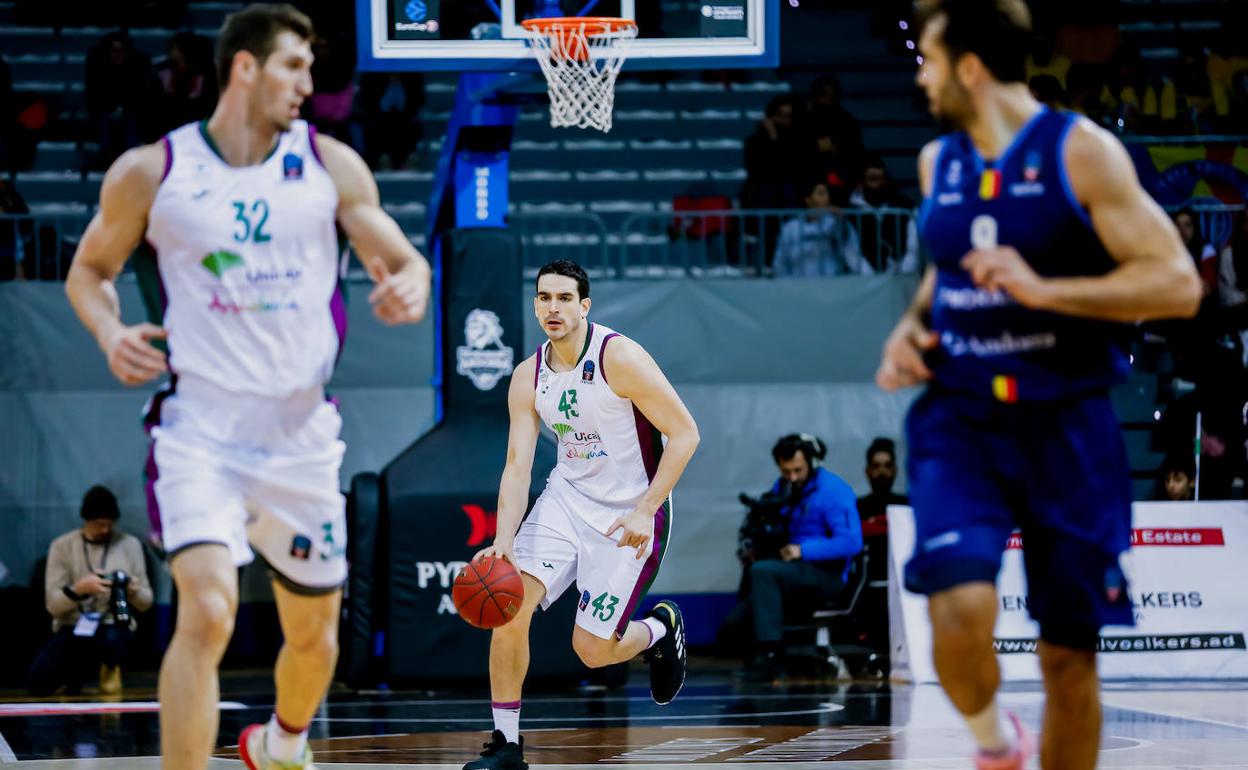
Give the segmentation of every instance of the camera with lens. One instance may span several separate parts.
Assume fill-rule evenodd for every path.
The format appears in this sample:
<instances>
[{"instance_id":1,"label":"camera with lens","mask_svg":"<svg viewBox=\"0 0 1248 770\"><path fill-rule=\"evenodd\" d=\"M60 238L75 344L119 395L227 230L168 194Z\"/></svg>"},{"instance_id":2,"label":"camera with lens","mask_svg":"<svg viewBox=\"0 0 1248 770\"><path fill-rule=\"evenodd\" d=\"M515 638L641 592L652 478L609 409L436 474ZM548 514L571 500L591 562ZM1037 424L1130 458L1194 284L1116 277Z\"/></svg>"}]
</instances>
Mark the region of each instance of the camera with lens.
<instances>
[{"instance_id":1,"label":"camera with lens","mask_svg":"<svg viewBox=\"0 0 1248 770\"><path fill-rule=\"evenodd\" d=\"M131 578L123 571L117 570L104 575L111 582L110 593L110 610L117 624L129 624L131 619L131 611L128 599L128 586Z\"/></svg>"},{"instance_id":2,"label":"camera with lens","mask_svg":"<svg viewBox=\"0 0 1248 770\"><path fill-rule=\"evenodd\" d=\"M747 507L746 517L739 531L737 555L743 560L756 561L779 558L779 551L789 543L789 528L787 518L783 513L783 508L793 502L793 495L784 485L781 492L760 495L756 499L742 492L739 496L740 502Z\"/></svg>"}]
</instances>

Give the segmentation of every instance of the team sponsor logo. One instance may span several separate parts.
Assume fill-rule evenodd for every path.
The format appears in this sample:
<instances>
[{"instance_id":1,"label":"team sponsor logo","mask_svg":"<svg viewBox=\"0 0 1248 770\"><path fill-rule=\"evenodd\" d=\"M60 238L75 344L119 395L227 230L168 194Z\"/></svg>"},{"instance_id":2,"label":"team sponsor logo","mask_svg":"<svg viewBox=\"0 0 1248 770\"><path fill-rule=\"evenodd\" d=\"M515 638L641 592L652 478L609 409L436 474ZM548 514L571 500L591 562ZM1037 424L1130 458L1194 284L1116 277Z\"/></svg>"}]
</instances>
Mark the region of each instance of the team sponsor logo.
<instances>
[{"instance_id":1,"label":"team sponsor logo","mask_svg":"<svg viewBox=\"0 0 1248 770\"><path fill-rule=\"evenodd\" d=\"M1044 194L1046 188L1042 183L1036 182L1012 183L1009 188L1009 194L1013 197L1019 198L1032 197L1037 197Z\"/></svg>"},{"instance_id":2,"label":"team sponsor logo","mask_svg":"<svg viewBox=\"0 0 1248 770\"><path fill-rule=\"evenodd\" d=\"M922 546L924 551L928 552L955 545L961 542L961 531L953 530L935 536L925 541Z\"/></svg>"},{"instance_id":3,"label":"team sponsor logo","mask_svg":"<svg viewBox=\"0 0 1248 770\"><path fill-rule=\"evenodd\" d=\"M203 258L199 264L219 279L223 277L225 273L232 269L245 266L245 261L241 255L227 250L218 250L210 253Z\"/></svg>"},{"instance_id":4,"label":"team sponsor logo","mask_svg":"<svg viewBox=\"0 0 1248 770\"><path fill-rule=\"evenodd\" d=\"M963 195L959 192L946 192L938 195L936 200L938 205L945 206L960 205L963 201Z\"/></svg>"},{"instance_id":5,"label":"team sponsor logo","mask_svg":"<svg viewBox=\"0 0 1248 770\"><path fill-rule=\"evenodd\" d=\"M288 153L283 156L283 179L287 181L291 181L302 180L304 173L304 162L302 156L294 153Z\"/></svg>"},{"instance_id":6,"label":"team sponsor logo","mask_svg":"<svg viewBox=\"0 0 1248 770\"><path fill-rule=\"evenodd\" d=\"M312 546L311 539L302 534L293 536L290 549L290 556L295 559L306 560L310 558Z\"/></svg>"},{"instance_id":7,"label":"team sponsor logo","mask_svg":"<svg viewBox=\"0 0 1248 770\"><path fill-rule=\"evenodd\" d=\"M593 361L585 361L582 372L582 382L592 384L594 380L595 372L595 366Z\"/></svg>"},{"instance_id":8,"label":"team sponsor logo","mask_svg":"<svg viewBox=\"0 0 1248 770\"><path fill-rule=\"evenodd\" d=\"M1024 162L1023 177L1026 182L1035 182L1039 180L1041 173L1042 161L1042 157L1039 151L1034 150L1027 153Z\"/></svg>"},{"instance_id":9,"label":"team sponsor logo","mask_svg":"<svg viewBox=\"0 0 1248 770\"><path fill-rule=\"evenodd\" d=\"M510 374L514 367L514 352L512 348L503 344L502 339L504 331L497 313L478 308L471 311L466 318L464 335L467 344L458 346L456 350L456 373L468 377L478 390L487 391L493 389L502 378Z\"/></svg>"},{"instance_id":10,"label":"team sponsor logo","mask_svg":"<svg viewBox=\"0 0 1248 770\"><path fill-rule=\"evenodd\" d=\"M496 532L497 513L493 511L487 511L482 506L471 504L464 504L459 507L468 519L471 526L470 532L466 542L466 546L477 546L481 544L488 538L493 538Z\"/></svg>"},{"instance_id":11,"label":"team sponsor logo","mask_svg":"<svg viewBox=\"0 0 1248 770\"><path fill-rule=\"evenodd\" d=\"M586 447L581 447L569 446L563 455L568 459L575 459L586 460L606 457L609 455L600 446Z\"/></svg>"},{"instance_id":12,"label":"team sponsor logo","mask_svg":"<svg viewBox=\"0 0 1248 770\"><path fill-rule=\"evenodd\" d=\"M239 315L247 313L268 313L291 310L298 310L299 306L297 302L291 299L280 299L258 298L250 300L238 301L227 296L223 298L220 294L214 291L208 307L210 311L226 315Z\"/></svg>"},{"instance_id":13,"label":"team sponsor logo","mask_svg":"<svg viewBox=\"0 0 1248 770\"><path fill-rule=\"evenodd\" d=\"M591 431L586 432L576 431L574 427L566 423L555 423L550 426L556 433L561 446L565 447L564 456L568 459L591 459L609 456L601 446L601 435Z\"/></svg>"},{"instance_id":14,"label":"team sponsor logo","mask_svg":"<svg viewBox=\"0 0 1248 770\"><path fill-rule=\"evenodd\" d=\"M1153 546L1205 546L1220 547L1225 545L1223 530L1219 528L1135 528L1131 534L1131 543L1132 547ZM1017 531L1012 534L1007 542L1007 549L1023 549L1023 539L1021 534ZM1120 569L1129 579L1130 569L1124 554L1120 559Z\"/></svg>"}]
</instances>

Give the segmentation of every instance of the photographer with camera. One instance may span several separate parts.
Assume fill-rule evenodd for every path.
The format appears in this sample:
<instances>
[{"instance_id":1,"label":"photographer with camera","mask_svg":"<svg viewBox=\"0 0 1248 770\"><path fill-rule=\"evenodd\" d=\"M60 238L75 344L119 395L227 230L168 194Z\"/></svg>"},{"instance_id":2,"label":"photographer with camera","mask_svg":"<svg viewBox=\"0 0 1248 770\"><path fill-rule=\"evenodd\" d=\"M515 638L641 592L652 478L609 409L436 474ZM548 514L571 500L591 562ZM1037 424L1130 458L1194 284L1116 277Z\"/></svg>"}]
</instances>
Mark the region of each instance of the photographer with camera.
<instances>
[{"instance_id":1,"label":"photographer with camera","mask_svg":"<svg viewBox=\"0 0 1248 770\"><path fill-rule=\"evenodd\" d=\"M845 481L818 465L827 453L822 441L808 434L792 434L781 437L771 451L781 475L768 493L757 500L741 496L749 511L742 530L738 554L747 570L740 594L741 602L730 622L752 625L756 658L748 673L755 679L770 681L783 674L783 619L812 612L845 590L850 560L863 549L862 531L854 493Z\"/></svg>"},{"instance_id":2,"label":"photographer with camera","mask_svg":"<svg viewBox=\"0 0 1248 770\"><path fill-rule=\"evenodd\" d=\"M136 627L134 612L148 610L154 599L147 573L142 546L136 537L121 532L114 526L121 513L115 496L104 486L93 486L84 496L80 511L84 526L54 539L49 549L45 578L45 605L52 618L53 637L39 653L29 671L29 693L45 697L65 685L69 694L76 694L97 670L101 694L117 694L121 688L121 666Z\"/></svg>"}]
</instances>

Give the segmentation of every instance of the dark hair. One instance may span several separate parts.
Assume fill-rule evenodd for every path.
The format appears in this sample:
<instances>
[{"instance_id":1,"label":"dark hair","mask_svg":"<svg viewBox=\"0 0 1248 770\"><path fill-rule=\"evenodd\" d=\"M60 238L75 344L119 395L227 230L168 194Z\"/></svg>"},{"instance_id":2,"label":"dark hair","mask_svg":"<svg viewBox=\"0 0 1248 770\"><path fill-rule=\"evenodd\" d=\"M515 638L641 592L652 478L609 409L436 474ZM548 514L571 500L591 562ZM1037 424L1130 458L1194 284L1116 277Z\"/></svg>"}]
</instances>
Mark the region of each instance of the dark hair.
<instances>
[{"instance_id":1,"label":"dark hair","mask_svg":"<svg viewBox=\"0 0 1248 770\"><path fill-rule=\"evenodd\" d=\"M865 154L862 165L862 169L875 168L884 169L887 175L887 166L882 156L877 152L869 152Z\"/></svg>"},{"instance_id":2,"label":"dark hair","mask_svg":"<svg viewBox=\"0 0 1248 770\"><path fill-rule=\"evenodd\" d=\"M773 117L778 114L783 106L795 107L795 102L792 96L782 94L774 97L768 101L765 110L765 117Z\"/></svg>"},{"instance_id":3,"label":"dark hair","mask_svg":"<svg viewBox=\"0 0 1248 770\"><path fill-rule=\"evenodd\" d=\"M1193 457L1185 453L1173 453L1166 456L1159 468L1159 474L1162 479L1175 472L1182 472L1190 479L1195 479L1195 461Z\"/></svg>"},{"instance_id":4,"label":"dark hair","mask_svg":"<svg viewBox=\"0 0 1248 770\"><path fill-rule=\"evenodd\" d=\"M1046 103L1063 101L1065 97L1061 82L1054 76L1050 74L1039 74L1032 77L1029 83L1029 87L1035 97L1038 101Z\"/></svg>"},{"instance_id":5,"label":"dark hair","mask_svg":"<svg viewBox=\"0 0 1248 770\"><path fill-rule=\"evenodd\" d=\"M117 500L113 493L104 486L97 485L90 488L84 495L80 509L81 519L88 520L107 519L116 520L121 516Z\"/></svg>"},{"instance_id":6,"label":"dark hair","mask_svg":"<svg viewBox=\"0 0 1248 770\"><path fill-rule=\"evenodd\" d=\"M542 276L548 274L553 274L571 278L576 280L579 298L584 300L590 296L590 284L588 276L583 268L578 264L570 260L561 259L549 262L540 268L537 275L537 283Z\"/></svg>"},{"instance_id":7,"label":"dark hair","mask_svg":"<svg viewBox=\"0 0 1248 770\"><path fill-rule=\"evenodd\" d=\"M808 463L813 467L826 456L827 450L826 445L819 439L809 434L801 434L795 433L782 436L772 448L772 456L776 463L789 460L800 450Z\"/></svg>"},{"instance_id":8,"label":"dark hair","mask_svg":"<svg viewBox=\"0 0 1248 770\"><path fill-rule=\"evenodd\" d=\"M1026 82L1025 62L1032 45L1031 14L1024 0L916 0L916 19L921 27L941 15L947 20L943 35L943 43L953 62L965 54L975 54L999 82Z\"/></svg>"},{"instance_id":9,"label":"dark hair","mask_svg":"<svg viewBox=\"0 0 1248 770\"><path fill-rule=\"evenodd\" d=\"M832 88L835 92L837 101L842 97L843 93L841 82L837 76L830 74L825 74L817 77L812 81L809 92L811 96L816 96L822 91L827 88Z\"/></svg>"},{"instance_id":10,"label":"dark hair","mask_svg":"<svg viewBox=\"0 0 1248 770\"><path fill-rule=\"evenodd\" d=\"M812 196L817 188L821 186L825 187L831 197L831 185L826 177L822 175L808 177L805 181L801 188L804 192L804 199Z\"/></svg>"},{"instance_id":11,"label":"dark hair","mask_svg":"<svg viewBox=\"0 0 1248 770\"><path fill-rule=\"evenodd\" d=\"M896 459L895 442L891 439L883 437L877 437L872 442L868 448L865 455L868 465L875 453L884 452L888 453L895 463Z\"/></svg>"},{"instance_id":12,"label":"dark hair","mask_svg":"<svg viewBox=\"0 0 1248 770\"><path fill-rule=\"evenodd\" d=\"M314 36L314 29L310 18L289 4L255 3L227 16L217 38L215 56L220 86L223 90L227 85L235 54L241 51L248 51L262 65L274 49L276 38L282 31L291 31L303 40L311 41Z\"/></svg>"}]
</instances>

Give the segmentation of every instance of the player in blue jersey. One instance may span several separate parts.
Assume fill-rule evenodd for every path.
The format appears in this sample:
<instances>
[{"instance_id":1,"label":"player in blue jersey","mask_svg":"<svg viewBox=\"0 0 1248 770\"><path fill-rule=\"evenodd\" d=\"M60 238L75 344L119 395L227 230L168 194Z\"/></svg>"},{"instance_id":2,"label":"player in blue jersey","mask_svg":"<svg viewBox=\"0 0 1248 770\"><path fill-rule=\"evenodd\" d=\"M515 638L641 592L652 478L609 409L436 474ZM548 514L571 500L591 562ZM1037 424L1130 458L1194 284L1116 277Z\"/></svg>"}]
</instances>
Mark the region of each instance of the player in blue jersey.
<instances>
[{"instance_id":1,"label":"player in blue jersey","mask_svg":"<svg viewBox=\"0 0 1248 770\"><path fill-rule=\"evenodd\" d=\"M906 587L928 595L935 665L942 685L976 737L978 769L1022 769L1031 741L1016 718L999 713L995 699L1000 674L992 647L997 605L995 581L1007 539L1014 528L1022 529L1031 614L1040 626L1039 658L1047 695L1040 753L1044 769L1079 770L1095 767L1101 726L1095 653L1101 626L1133 622L1120 558L1129 547L1131 489L1123 441L1106 392L1127 370L1118 338L1125 323L1195 314L1200 298L1200 282L1173 225L1139 185L1126 150L1111 135L1076 115L1048 110L1033 98L1024 82L1024 58L1031 42L1029 13L1023 0L919 0L922 64L918 77L934 115L954 130L923 148L919 162L924 201L919 229L933 259L914 301L886 342L877 382L887 390L930 383L908 415L909 480L916 523L916 550L905 571Z\"/></svg>"}]
</instances>

